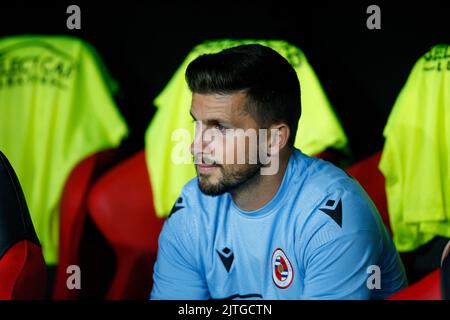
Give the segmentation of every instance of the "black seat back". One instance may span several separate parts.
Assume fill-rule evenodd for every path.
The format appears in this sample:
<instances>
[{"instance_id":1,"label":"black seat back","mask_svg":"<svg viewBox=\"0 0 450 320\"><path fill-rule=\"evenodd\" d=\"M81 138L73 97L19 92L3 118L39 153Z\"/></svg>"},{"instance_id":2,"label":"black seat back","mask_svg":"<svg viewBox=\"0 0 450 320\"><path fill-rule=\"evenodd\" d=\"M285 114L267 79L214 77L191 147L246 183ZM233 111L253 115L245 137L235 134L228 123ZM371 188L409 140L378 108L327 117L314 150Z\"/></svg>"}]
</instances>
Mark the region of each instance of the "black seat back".
<instances>
[{"instance_id":1,"label":"black seat back","mask_svg":"<svg viewBox=\"0 0 450 320\"><path fill-rule=\"evenodd\" d=\"M40 246L38 238L34 229L24 194L17 177L11 165L5 155L0 150L0 258L4 255L6 251L16 243L22 240L28 240Z\"/></svg>"}]
</instances>

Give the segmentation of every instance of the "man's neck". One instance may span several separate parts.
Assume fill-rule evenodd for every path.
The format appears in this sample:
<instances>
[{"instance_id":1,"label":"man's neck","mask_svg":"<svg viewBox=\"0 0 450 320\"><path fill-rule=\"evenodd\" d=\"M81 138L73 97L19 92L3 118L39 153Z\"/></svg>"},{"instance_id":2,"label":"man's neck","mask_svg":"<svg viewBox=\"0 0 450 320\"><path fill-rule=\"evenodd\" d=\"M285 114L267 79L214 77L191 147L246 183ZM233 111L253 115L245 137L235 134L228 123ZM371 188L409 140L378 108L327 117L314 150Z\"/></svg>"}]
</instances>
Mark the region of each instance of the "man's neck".
<instances>
[{"instance_id":1,"label":"man's neck","mask_svg":"<svg viewBox=\"0 0 450 320\"><path fill-rule=\"evenodd\" d=\"M261 208L269 202L276 194L280 187L287 167L290 156L293 153L289 150L287 156L281 157L279 169L277 173L273 175L259 175L251 182L243 185L239 188L230 192L233 200L239 209L246 211L253 211Z\"/></svg>"}]
</instances>

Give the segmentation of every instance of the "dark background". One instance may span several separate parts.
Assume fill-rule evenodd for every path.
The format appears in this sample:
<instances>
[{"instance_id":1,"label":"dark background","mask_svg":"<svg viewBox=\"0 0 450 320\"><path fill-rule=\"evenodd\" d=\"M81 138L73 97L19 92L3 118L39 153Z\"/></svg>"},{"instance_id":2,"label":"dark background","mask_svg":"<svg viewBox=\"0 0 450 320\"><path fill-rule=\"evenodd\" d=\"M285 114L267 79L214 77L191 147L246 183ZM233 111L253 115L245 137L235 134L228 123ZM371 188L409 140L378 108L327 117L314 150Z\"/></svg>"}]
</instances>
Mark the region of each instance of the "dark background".
<instances>
[{"instance_id":1,"label":"dark background","mask_svg":"<svg viewBox=\"0 0 450 320\"><path fill-rule=\"evenodd\" d=\"M242 38L285 39L303 50L316 72L346 131L355 161L381 149L383 145L382 131L390 111L415 61L433 45L440 43L450 43L450 11L443 1L427 1L416 4L411 2L388 4L383 2L327 3L312 1L300 1L290 4L279 1L273 4L249 3L207 4L167 4L151 2L147 3L134 1L89 3L85 2L29 3L18 1L0 5L0 36L28 33L47 34L65 34L78 36L92 43L99 52L114 77L121 86L118 104L129 125L131 133L124 146L130 153L143 148L145 131L154 112L153 100L165 85L193 47L204 40L218 38ZM78 4L81 9L81 30L67 30L66 25L66 8L71 4ZM367 15L366 10L371 3L381 7L381 30L369 30L366 26Z\"/></svg>"}]
</instances>

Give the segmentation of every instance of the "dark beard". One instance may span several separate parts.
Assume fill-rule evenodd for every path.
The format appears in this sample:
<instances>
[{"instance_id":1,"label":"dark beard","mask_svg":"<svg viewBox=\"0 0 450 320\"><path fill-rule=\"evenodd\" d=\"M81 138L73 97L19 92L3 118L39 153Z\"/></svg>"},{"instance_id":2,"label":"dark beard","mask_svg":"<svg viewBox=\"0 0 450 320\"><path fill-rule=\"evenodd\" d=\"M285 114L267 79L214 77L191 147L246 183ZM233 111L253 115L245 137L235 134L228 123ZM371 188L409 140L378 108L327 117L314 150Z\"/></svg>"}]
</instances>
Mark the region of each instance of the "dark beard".
<instances>
[{"instance_id":1,"label":"dark beard","mask_svg":"<svg viewBox=\"0 0 450 320\"><path fill-rule=\"evenodd\" d=\"M259 176L258 174L261 168L261 164L256 164L258 165L251 166L245 170L240 172L233 172L228 175L224 174L223 167L218 168L221 170L223 178L216 184L210 184L207 182L202 182L198 178L198 184L200 189L204 194L212 196L222 195L223 194L237 189L257 179Z\"/></svg>"}]
</instances>

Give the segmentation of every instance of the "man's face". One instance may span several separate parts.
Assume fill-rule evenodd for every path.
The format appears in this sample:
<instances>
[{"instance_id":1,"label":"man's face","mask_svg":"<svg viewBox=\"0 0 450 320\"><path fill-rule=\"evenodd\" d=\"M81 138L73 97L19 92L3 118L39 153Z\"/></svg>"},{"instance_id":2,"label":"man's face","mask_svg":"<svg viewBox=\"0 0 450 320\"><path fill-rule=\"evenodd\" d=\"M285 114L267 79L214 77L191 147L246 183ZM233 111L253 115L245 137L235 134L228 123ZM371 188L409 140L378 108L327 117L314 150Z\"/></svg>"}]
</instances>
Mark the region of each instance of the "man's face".
<instances>
[{"instance_id":1,"label":"man's face","mask_svg":"<svg viewBox=\"0 0 450 320\"><path fill-rule=\"evenodd\" d=\"M193 154L200 188L203 193L210 195L219 195L232 190L243 184L250 179L258 176L261 165L254 158L258 150L257 141L252 141L244 132L257 134L258 127L256 121L245 110L247 98L245 91L226 95L212 94L202 94L194 93L192 99L191 114L196 123L195 138L191 148L191 153Z\"/></svg>"}]
</instances>

